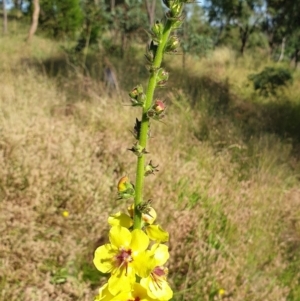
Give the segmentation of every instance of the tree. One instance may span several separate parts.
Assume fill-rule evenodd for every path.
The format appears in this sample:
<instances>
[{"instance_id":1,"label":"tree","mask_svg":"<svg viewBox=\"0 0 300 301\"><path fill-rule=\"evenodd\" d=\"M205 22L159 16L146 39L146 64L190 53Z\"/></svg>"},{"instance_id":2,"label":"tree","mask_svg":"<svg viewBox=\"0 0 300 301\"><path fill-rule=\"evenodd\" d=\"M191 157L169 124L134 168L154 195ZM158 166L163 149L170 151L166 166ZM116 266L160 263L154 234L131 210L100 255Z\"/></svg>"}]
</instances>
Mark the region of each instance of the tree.
<instances>
[{"instance_id":1,"label":"tree","mask_svg":"<svg viewBox=\"0 0 300 301\"><path fill-rule=\"evenodd\" d=\"M267 0L267 14L265 19L263 28L268 37L269 41L270 48L272 54L276 49L280 49L281 56L279 57L283 58L286 52L295 62L295 66L299 62L300 50L300 24L299 20L300 6L300 2L293 0Z\"/></svg>"},{"instance_id":2,"label":"tree","mask_svg":"<svg viewBox=\"0 0 300 301\"><path fill-rule=\"evenodd\" d=\"M39 20L42 29L48 31L50 35L56 38L75 37L76 33L80 31L84 17L83 12L81 6L81 0L40 0L41 11Z\"/></svg>"},{"instance_id":3,"label":"tree","mask_svg":"<svg viewBox=\"0 0 300 301\"><path fill-rule=\"evenodd\" d=\"M21 10L22 5L22 1L18 0L13 0L14 8L18 10Z\"/></svg>"},{"instance_id":4,"label":"tree","mask_svg":"<svg viewBox=\"0 0 300 301\"><path fill-rule=\"evenodd\" d=\"M209 20L212 25L219 27L218 43L224 29L231 32L231 29L238 28L238 37L240 41L240 50L241 54L243 54L247 45L250 36L258 27L263 16L263 7L264 3L263 0L210 0L206 8L208 12Z\"/></svg>"},{"instance_id":5,"label":"tree","mask_svg":"<svg viewBox=\"0 0 300 301\"><path fill-rule=\"evenodd\" d=\"M146 7L147 11L148 20L151 27L153 25L155 21L154 20L155 16L156 0L145 0Z\"/></svg>"},{"instance_id":6,"label":"tree","mask_svg":"<svg viewBox=\"0 0 300 301\"><path fill-rule=\"evenodd\" d=\"M7 32L7 15L6 4L6 0L2 0L3 10L3 33L6 34Z\"/></svg>"},{"instance_id":7,"label":"tree","mask_svg":"<svg viewBox=\"0 0 300 301\"><path fill-rule=\"evenodd\" d=\"M33 6L32 21L30 29L28 34L27 41L28 42L30 42L37 29L38 25L39 15L40 11L40 7L39 0L33 0Z\"/></svg>"},{"instance_id":8,"label":"tree","mask_svg":"<svg viewBox=\"0 0 300 301\"><path fill-rule=\"evenodd\" d=\"M181 42L183 52L182 61L183 68L185 68L185 54L189 53L199 57L204 56L213 49L213 40L211 39L212 33L212 29L206 21L205 16L203 9L199 6L194 6L189 11L187 5L185 8L185 21L181 31L178 33L182 33L182 37Z\"/></svg>"},{"instance_id":9,"label":"tree","mask_svg":"<svg viewBox=\"0 0 300 301\"><path fill-rule=\"evenodd\" d=\"M96 44L101 37L102 37L104 32L108 30L108 25L111 20L111 12L106 8L110 7L106 5L104 0L97 0L99 1L91 0L85 0L82 4L82 8L84 16L81 33L76 47L76 51L80 51L86 47L92 44Z\"/></svg>"},{"instance_id":10,"label":"tree","mask_svg":"<svg viewBox=\"0 0 300 301\"><path fill-rule=\"evenodd\" d=\"M125 0L123 5L117 5L114 12L112 16L112 27L116 32L120 34L121 38L121 56L123 56L125 48L126 48L127 42L134 34L139 33L145 33L140 29L145 29L145 24L147 24L147 16L142 3L138 0Z\"/></svg>"}]
</instances>

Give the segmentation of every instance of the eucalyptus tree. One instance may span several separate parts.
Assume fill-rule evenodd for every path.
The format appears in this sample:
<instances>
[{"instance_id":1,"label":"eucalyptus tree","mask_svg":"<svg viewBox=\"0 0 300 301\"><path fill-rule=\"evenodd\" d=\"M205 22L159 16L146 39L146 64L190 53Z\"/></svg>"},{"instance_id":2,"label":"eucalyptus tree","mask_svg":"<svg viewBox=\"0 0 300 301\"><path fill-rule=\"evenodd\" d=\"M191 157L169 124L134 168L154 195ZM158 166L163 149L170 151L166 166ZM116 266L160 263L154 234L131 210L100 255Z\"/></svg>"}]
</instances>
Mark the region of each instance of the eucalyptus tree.
<instances>
[{"instance_id":1,"label":"eucalyptus tree","mask_svg":"<svg viewBox=\"0 0 300 301\"><path fill-rule=\"evenodd\" d=\"M296 65L299 61L300 57L300 18L299 20L300 12L300 0L266 0L267 8L267 12L266 17L263 28L267 35L269 40L269 44L273 54L278 49L280 49L280 54L279 58L282 59L286 53L294 60Z\"/></svg>"},{"instance_id":2,"label":"eucalyptus tree","mask_svg":"<svg viewBox=\"0 0 300 301\"><path fill-rule=\"evenodd\" d=\"M40 8L41 8L39 20L41 28L42 29L48 32L49 35L56 38L75 37L78 32L80 32L84 16L81 6L81 0L40 0Z\"/></svg>"},{"instance_id":3,"label":"eucalyptus tree","mask_svg":"<svg viewBox=\"0 0 300 301\"><path fill-rule=\"evenodd\" d=\"M219 41L224 29L228 32L236 28L238 29L238 38L240 42L240 49L241 54L243 54L247 45L247 43L251 34L260 28L260 24L263 18L264 12L264 0L209 0L207 5L205 7L208 13L209 20L211 24L219 29Z\"/></svg>"},{"instance_id":4,"label":"eucalyptus tree","mask_svg":"<svg viewBox=\"0 0 300 301\"><path fill-rule=\"evenodd\" d=\"M3 16L3 34L6 34L7 32L7 13L6 4L6 0L2 0L2 4Z\"/></svg>"}]
</instances>

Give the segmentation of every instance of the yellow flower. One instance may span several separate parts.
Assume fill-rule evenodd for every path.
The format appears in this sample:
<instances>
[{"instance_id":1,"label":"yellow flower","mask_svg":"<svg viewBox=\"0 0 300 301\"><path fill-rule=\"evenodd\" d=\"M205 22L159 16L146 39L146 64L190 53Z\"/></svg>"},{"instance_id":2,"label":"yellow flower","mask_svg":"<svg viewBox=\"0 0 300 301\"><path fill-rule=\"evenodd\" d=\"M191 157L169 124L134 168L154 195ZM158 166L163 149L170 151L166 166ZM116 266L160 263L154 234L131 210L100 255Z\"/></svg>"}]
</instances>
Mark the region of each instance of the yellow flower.
<instances>
[{"instance_id":1,"label":"yellow flower","mask_svg":"<svg viewBox=\"0 0 300 301\"><path fill-rule=\"evenodd\" d=\"M66 210L65 209L62 213L62 216L66 218L69 217L69 212Z\"/></svg>"},{"instance_id":2,"label":"yellow flower","mask_svg":"<svg viewBox=\"0 0 300 301\"><path fill-rule=\"evenodd\" d=\"M221 288L220 290L219 288L218 295L222 297L222 296L226 294L226 291L225 290Z\"/></svg>"},{"instance_id":3,"label":"yellow flower","mask_svg":"<svg viewBox=\"0 0 300 301\"><path fill-rule=\"evenodd\" d=\"M149 254L146 250L149 244L149 238L142 230L136 229L131 232L126 227L117 226L113 226L109 233L110 244L106 244L96 249L94 259L94 263L97 269L103 273L111 273L111 276L108 281L108 288L110 293L114 295L118 294L122 290L128 291L131 289L131 285L135 282L135 274L142 278L149 276L151 270Z\"/></svg>"},{"instance_id":4,"label":"yellow flower","mask_svg":"<svg viewBox=\"0 0 300 301\"><path fill-rule=\"evenodd\" d=\"M168 269L163 266L169 258L168 247L162 244L154 244L149 252L151 255L153 266L151 273L148 277L141 279L140 283L147 291L148 295L154 299L164 300L168 300L172 298L173 292L168 283L166 279L168 273Z\"/></svg>"},{"instance_id":5,"label":"yellow flower","mask_svg":"<svg viewBox=\"0 0 300 301\"><path fill-rule=\"evenodd\" d=\"M122 292L110 300L113 301L157 301L157 299L154 299L150 297L147 293L146 289L143 287L138 283L134 283L132 287L132 290L127 292Z\"/></svg>"}]
</instances>

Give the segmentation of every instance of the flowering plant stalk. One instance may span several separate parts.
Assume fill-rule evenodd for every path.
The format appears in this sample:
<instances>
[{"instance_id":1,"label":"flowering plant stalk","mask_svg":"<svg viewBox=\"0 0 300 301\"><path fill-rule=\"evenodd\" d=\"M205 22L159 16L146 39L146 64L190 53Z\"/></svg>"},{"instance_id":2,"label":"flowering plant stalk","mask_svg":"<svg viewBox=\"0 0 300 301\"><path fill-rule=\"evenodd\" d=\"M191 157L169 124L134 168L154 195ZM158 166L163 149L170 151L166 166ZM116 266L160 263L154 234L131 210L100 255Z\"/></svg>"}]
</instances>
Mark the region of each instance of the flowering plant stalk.
<instances>
[{"instance_id":1,"label":"flowering plant stalk","mask_svg":"<svg viewBox=\"0 0 300 301\"><path fill-rule=\"evenodd\" d=\"M111 227L109 234L109 243L99 247L95 250L94 263L97 269L103 273L110 273L110 277L105 285L100 288L95 300L102 301L112 300L117 301L135 301L170 300L174 294L167 281L168 270L164 265L169 257L168 247L164 243L168 241L170 234L155 223L157 215L151 204L151 200L144 201L143 196L144 180L146 176L153 174L158 171L157 166L151 160L146 165L147 145L149 134L150 120L161 120L165 114L165 103L160 99L153 100L156 87L164 86L167 82L169 75L161 66L164 53L176 53L180 43L174 31L180 27L183 21L182 13L184 6L190 0L162 0L168 9L163 21L157 21L152 27L149 33L152 40L146 51L146 66L150 74L145 94L142 85L136 86L129 94L132 106L142 108L141 120L137 119L132 132L136 140L135 144L130 149L137 157L136 180L134 186L127 176L123 176L118 182L118 198L122 200L134 199L133 203L128 206L128 214L119 212L110 216L108 222Z\"/></svg>"}]
</instances>

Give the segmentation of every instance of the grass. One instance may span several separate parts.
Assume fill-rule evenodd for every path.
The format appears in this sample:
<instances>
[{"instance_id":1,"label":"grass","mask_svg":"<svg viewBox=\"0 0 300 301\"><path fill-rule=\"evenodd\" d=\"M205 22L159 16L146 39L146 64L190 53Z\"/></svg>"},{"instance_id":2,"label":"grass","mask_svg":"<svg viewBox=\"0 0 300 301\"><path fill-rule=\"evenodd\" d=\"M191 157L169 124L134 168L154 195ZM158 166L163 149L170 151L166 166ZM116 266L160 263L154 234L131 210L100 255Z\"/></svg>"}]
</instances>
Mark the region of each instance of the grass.
<instances>
[{"instance_id":1,"label":"grass","mask_svg":"<svg viewBox=\"0 0 300 301\"><path fill-rule=\"evenodd\" d=\"M165 95L168 106L167 118L163 122L153 124L150 151L154 163L159 165L160 172L149 180L145 191L146 197L152 197L159 212L159 221L171 234L170 247L169 280L175 292L174 301L189 300L286 300L295 301L300 299L299 282L300 221L299 151L299 74L295 73L292 88L284 90L278 99L266 99L257 95L247 81L248 74L263 68L267 64L249 56L241 59L227 49L219 49L207 58L198 61L188 58L186 69L181 70L181 56L168 56L166 64L171 71L169 88L159 91L157 95ZM126 150L133 141L130 133L137 111L124 105L129 103L126 92L146 76L137 50L138 62L127 52L126 60L120 61L115 57L110 57L117 71L122 90L118 95L107 91L101 79L103 53L88 56L89 72L82 73L64 54L58 44L35 36L32 46L24 46L22 33L0 38L0 43L4 46L0 54L0 295L0 301L31 300L92 300L98 288L107 279L92 266L93 250L107 240L107 218L109 214L125 208L125 204L116 201L116 182L125 174L133 177L135 170L135 158ZM66 209L70 217L62 216ZM225 290L225 294L219 295L221 289Z\"/></svg>"}]
</instances>

